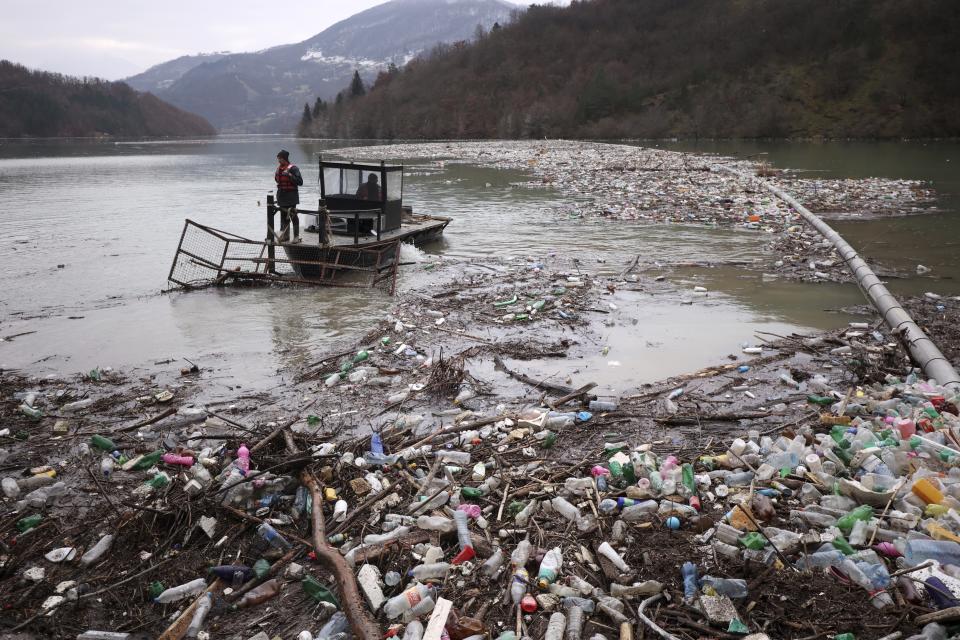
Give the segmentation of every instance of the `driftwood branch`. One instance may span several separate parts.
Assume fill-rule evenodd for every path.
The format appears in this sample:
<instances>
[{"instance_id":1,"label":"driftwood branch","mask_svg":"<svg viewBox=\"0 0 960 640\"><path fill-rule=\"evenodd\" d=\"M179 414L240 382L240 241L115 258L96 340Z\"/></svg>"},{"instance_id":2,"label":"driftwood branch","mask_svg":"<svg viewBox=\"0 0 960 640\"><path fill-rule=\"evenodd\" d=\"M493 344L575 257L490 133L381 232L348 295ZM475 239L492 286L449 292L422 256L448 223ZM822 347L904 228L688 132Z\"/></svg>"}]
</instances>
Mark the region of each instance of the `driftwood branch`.
<instances>
[{"instance_id":1,"label":"driftwood branch","mask_svg":"<svg viewBox=\"0 0 960 640\"><path fill-rule=\"evenodd\" d=\"M312 510L313 542L315 553L318 560L327 566L334 575L339 590L344 611L350 623L354 636L359 640L381 640L382 635L375 621L371 618L366 610L353 572L342 555L326 542L324 517L322 511L323 501L318 483L312 474L305 470L301 474L301 481L310 492L314 506Z\"/></svg>"}]
</instances>

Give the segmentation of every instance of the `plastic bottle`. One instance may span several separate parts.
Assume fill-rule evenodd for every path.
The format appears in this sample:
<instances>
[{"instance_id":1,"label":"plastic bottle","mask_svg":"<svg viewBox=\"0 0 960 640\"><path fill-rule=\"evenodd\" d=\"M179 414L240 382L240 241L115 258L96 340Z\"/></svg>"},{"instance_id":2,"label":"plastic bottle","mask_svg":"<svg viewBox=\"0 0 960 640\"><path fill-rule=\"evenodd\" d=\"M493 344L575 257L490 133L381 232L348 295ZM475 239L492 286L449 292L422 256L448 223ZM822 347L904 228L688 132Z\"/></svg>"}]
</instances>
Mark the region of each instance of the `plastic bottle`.
<instances>
[{"instance_id":1,"label":"plastic bottle","mask_svg":"<svg viewBox=\"0 0 960 640\"><path fill-rule=\"evenodd\" d=\"M433 563L418 565L408 572L408 575L422 581L433 578L445 578L449 571L451 564L444 562Z\"/></svg>"},{"instance_id":2,"label":"plastic bottle","mask_svg":"<svg viewBox=\"0 0 960 640\"><path fill-rule=\"evenodd\" d=\"M562 553L560 548L556 547L548 551L544 556L541 562L537 577L537 586L542 590L546 590L552 583L556 581L562 562Z\"/></svg>"},{"instance_id":3,"label":"plastic bottle","mask_svg":"<svg viewBox=\"0 0 960 640\"><path fill-rule=\"evenodd\" d=\"M947 540L934 540L915 539L907 541L904 550L904 560L911 566L915 566L927 560L935 560L941 564L960 565L960 544Z\"/></svg>"},{"instance_id":4,"label":"plastic bottle","mask_svg":"<svg viewBox=\"0 0 960 640\"><path fill-rule=\"evenodd\" d=\"M260 537L269 543L272 547L285 550L289 550L293 546L268 523L263 523L258 527L257 532Z\"/></svg>"},{"instance_id":5,"label":"plastic bottle","mask_svg":"<svg viewBox=\"0 0 960 640\"><path fill-rule=\"evenodd\" d=\"M245 443L242 443L237 451L236 465L243 475L246 475L250 469L250 453Z\"/></svg>"},{"instance_id":6,"label":"plastic bottle","mask_svg":"<svg viewBox=\"0 0 960 640\"><path fill-rule=\"evenodd\" d=\"M201 592L207 587L205 578L197 578L197 579L181 585L164 590L161 594L154 599L155 602L163 604L177 601Z\"/></svg>"},{"instance_id":7,"label":"plastic bottle","mask_svg":"<svg viewBox=\"0 0 960 640\"><path fill-rule=\"evenodd\" d=\"M731 598L744 598L748 596L747 580L739 579L727 579L710 576L704 576L701 580L702 584L711 587L716 593L727 596Z\"/></svg>"},{"instance_id":8,"label":"plastic bottle","mask_svg":"<svg viewBox=\"0 0 960 640\"><path fill-rule=\"evenodd\" d=\"M565 634L565 640L581 640L583 621L583 609L579 606L574 605L568 608L568 616Z\"/></svg>"},{"instance_id":9,"label":"plastic bottle","mask_svg":"<svg viewBox=\"0 0 960 640\"><path fill-rule=\"evenodd\" d=\"M659 508L659 503L654 500L647 500L624 507L620 515L621 519L626 522L631 522L640 521L648 519L649 515L657 512Z\"/></svg>"},{"instance_id":10,"label":"plastic bottle","mask_svg":"<svg viewBox=\"0 0 960 640\"><path fill-rule=\"evenodd\" d=\"M348 507L348 503L344 499L340 499L336 501L334 506L333 519L336 522L342 522L346 519Z\"/></svg>"},{"instance_id":11,"label":"plastic bottle","mask_svg":"<svg viewBox=\"0 0 960 640\"><path fill-rule=\"evenodd\" d=\"M57 482L52 485L41 487L32 491L25 496L24 499L18 502L18 509L22 509L20 506L21 503L32 508L39 509L44 507L58 497L62 496L67 492L67 488L64 482Z\"/></svg>"},{"instance_id":12,"label":"plastic bottle","mask_svg":"<svg viewBox=\"0 0 960 640\"><path fill-rule=\"evenodd\" d=\"M259 604L279 595L281 584L279 580L275 578L267 581L243 595L241 599L232 606L232 609L239 609Z\"/></svg>"},{"instance_id":13,"label":"plastic bottle","mask_svg":"<svg viewBox=\"0 0 960 640\"><path fill-rule=\"evenodd\" d=\"M435 456L440 459L442 463L450 463L458 465L466 465L470 463L471 456L469 452L441 450L435 453Z\"/></svg>"},{"instance_id":14,"label":"plastic bottle","mask_svg":"<svg viewBox=\"0 0 960 640\"><path fill-rule=\"evenodd\" d=\"M460 552L452 560L452 565L457 565L472 559L476 556L473 546L470 532L469 531L469 517L466 512L458 509L453 515L456 527Z\"/></svg>"},{"instance_id":15,"label":"plastic bottle","mask_svg":"<svg viewBox=\"0 0 960 640\"><path fill-rule=\"evenodd\" d=\"M209 572L228 583L235 589L242 585L253 576L253 569L244 565L221 565L210 568Z\"/></svg>"},{"instance_id":16,"label":"plastic bottle","mask_svg":"<svg viewBox=\"0 0 960 640\"><path fill-rule=\"evenodd\" d=\"M174 465L192 467L194 464L194 459L192 456L184 455L180 455L173 453L165 453L162 457L163 462L170 465Z\"/></svg>"},{"instance_id":17,"label":"plastic bottle","mask_svg":"<svg viewBox=\"0 0 960 640\"><path fill-rule=\"evenodd\" d=\"M421 640L424 632L424 627L422 623L417 620L414 620L407 624L402 637L402 640Z\"/></svg>"},{"instance_id":18,"label":"plastic bottle","mask_svg":"<svg viewBox=\"0 0 960 640\"><path fill-rule=\"evenodd\" d=\"M521 566L514 568L510 590L512 603L519 605L526 594L529 581L529 574L527 570Z\"/></svg>"},{"instance_id":19,"label":"plastic bottle","mask_svg":"<svg viewBox=\"0 0 960 640\"><path fill-rule=\"evenodd\" d=\"M578 508L562 497L558 496L551 500L551 503L555 511L568 520L575 522L581 517L580 511Z\"/></svg>"},{"instance_id":20,"label":"plastic bottle","mask_svg":"<svg viewBox=\"0 0 960 640\"><path fill-rule=\"evenodd\" d=\"M495 576L503 565L505 560L505 555L502 549L498 547L490 557L482 566L482 572L489 577Z\"/></svg>"},{"instance_id":21,"label":"plastic bottle","mask_svg":"<svg viewBox=\"0 0 960 640\"><path fill-rule=\"evenodd\" d=\"M921 478L914 483L912 489L913 494L917 496L927 504L939 504L943 501L944 497L943 493L939 490L933 482L926 478Z\"/></svg>"},{"instance_id":22,"label":"plastic bottle","mask_svg":"<svg viewBox=\"0 0 960 640\"><path fill-rule=\"evenodd\" d=\"M2 481L2 490L4 495L8 498L16 498L20 492L20 488L16 480L11 477L5 477Z\"/></svg>"},{"instance_id":23,"label":"plastic bottle","mask_svg":"<svg viewBox=\"0 0 960 640\"><path fill-rule=\"evenodd\" d=\"M860 520L865 521L869 521L873 515L873 508L869 505L861 505L838 519L836 525L845 535L849 535L856 521Z\"/></svg>"},{"instance_id":24,"label":"plastic bottle","mask_svg":"<svg viewBox=\"0 0 960 640\"><path fill-rule=\"evenodd\" d=\"M115 536L111 534L104 534L96 544L84 553L79 562L84 566L88 566L96 562L109 550L113 543Z\"/></svg>"},{"instance_id":25,"label":"plastic bottle","mask_svg":"<svg viewBox=\"0 0 960 640\"><path fill-rule=\"evenodd\" d=\"M339 603L335 597L328 588L311 575L308 575L301 580L301 585L304 592L308 595L316 602L327 602L339 608Z\"/></svg>"},{"instance_id":26,"label":"plastic bottle","mask_svg":"<svg viewBox=\"0 0 960 640\"><path fill-rule=\"evenodd\" d=\"M566 617L563 613L555 612L550 617L544 638L544 640L563 640L564 631L566 626Z\"/></svg>"},{"instance_id":27,"label":"plastic bottle","mask_svg":"<svg viewBox=\"0 0 960 640\"><path fill-rule=\"evenodd\" d=\"M597 548L597 552L609 560L619 569L624 572L630 572L631 570L628 564L623 559L617 551L613 549L609 543L605 541Z\"/></svg>"},{"instance_id":28,"label":"plastic bottle","mask_svg":"<svg viewBox=\"0 0 960 640\"><path fill-rule=\"evenodd\" d=\"M112 440L104 436L98 435L91 436L90 444L96 448L109 453L114 451L118 448Z\"/></svg>"},{"instance_id":29,"label":"plastic bottle","mask_svg":"<svg viewBox=\"0 0 960 640\"><path fill-rule=\"evenodd\" d=\"M336 611L327 622L320 630L317 634L315 640L329 640L334 637L344 633L348 631L350 627L349 622L345 613L341 611ZM422 634L422 624L421 626L421 636Z\"/></svg>"},{"instance_id":30,"label":"plastic bottle","mask_svg":"<svg viewBox=\"0 0 960 640\"><path fill-rule=\"evenodd\" d=\"M428 596L432 597L433 592L428 586L421 584L416 584L405 591L387 601L384 607L384 612L388 619L395 619L421 602L424 598Z\"/></svg>"},{"instance_id":31,"label":"plastic bottle","mask_svg":"<svg viewBox=\"0 0 960 640\"><path fill-rule=\"evenodd\" d=\"M159 450L142 456L130 466L131 470L139 471L146 470L157 464L161 459L164 452Z\"/></svg>"},{"instance_id":32,"label":"plastic bottle","mask_svg":"<svg viewBox=\"0 0 960 640\"><path fill-rule=\"evenodd\" d=\"M607 401L594 400L589 402L589 410L592 412L604 412L615 411L619 405L615 402Z\"/></svg>"},{"instance_id":33,"label":"plastic bottle","mask_svg":"<svg viewBox=\"0 0 960 640\"><path fill-rule=\"evenodd\" d=\"M697 568L694 563L687 561L682 566L681 570L684 586L684 597L688 602L693 600L696 595L698 590L697 583Z\"/></svg>"},{"instance_id":34,"label":"plastic bottle","mask_svg":"<svg viewBox=\"0 0 960 640\"><path fill-rule=\"evenodd\" d=\"M186 633L186 638L196 638L200 631L212 606L212 593L207 592L203 595L196 607L191 621Z\"/></svg>"}]
</instances>

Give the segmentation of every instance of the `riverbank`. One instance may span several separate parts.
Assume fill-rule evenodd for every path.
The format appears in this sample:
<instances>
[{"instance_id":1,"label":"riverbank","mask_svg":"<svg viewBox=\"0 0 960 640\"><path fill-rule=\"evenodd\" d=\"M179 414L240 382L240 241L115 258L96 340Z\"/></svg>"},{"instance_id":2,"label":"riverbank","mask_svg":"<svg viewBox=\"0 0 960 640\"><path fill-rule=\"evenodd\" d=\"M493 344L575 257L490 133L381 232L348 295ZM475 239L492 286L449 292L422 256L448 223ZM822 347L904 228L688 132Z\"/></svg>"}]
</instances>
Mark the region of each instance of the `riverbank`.
<instances>
[{"instance_id":1,"label":"riverbank","mask_svg":"<svg viewBox=\"0 0 960 640\"><path fill-rule=\"evenodd\" d=\"M494 638L519 624L524 635L542 636L563 592L539 592L538 610L517 620L509 597L510 573L489 576L478 567L500 547L509 555L529 533L534 572L541 552L557 546L564 552L563 583L600 609L588 615L581 634L615 634L620 621L612 604L590 594L573 576L607 592L640 580L672 597L655 617L671 631L710 628L710 620L682 605L684 587L679 566L690 560L704 573L748 580L750 597L734 606L738 620L750 630L785 639L857 629L857 638L878 638L898 629L910 634L919 610L900 606L874 612L868 592L827 575L794 579L795 550L783 550L785 560L727 558L710 538L729 510L759 494L774 497L767 529L804 532L794 515L805 485L824 486L797 471L738 487L729 474L757 469L763 458L720 463L733 442L752 433L816 443L825 429L812 396L858 405L909 370L902 350L873 318L860 327L811 336L758 336L754 345L731 345L728 361L610 398L575 368L584 352L602 350L611 368L631 366L597 338L609 323L633 323L636 309L613 302L624 291L687 299L709 316L710 291L679 291L670 284L633 273L628 263L619 277L593 276L576 263L555 258L543 262L511 261L483 268L437 263L430 288L407 292L362 338L303 368L297 380L272 392L212 405L201 402L207 370L172 369L165 378L129 379L122 372L94 371L81 378L32 379L3 374L3 475L17 482L17 495L4 497L0 533L5 548L0 593L6 608L5 627L33 637L71 637L88 628L157 636L195 598L167 605L152 603L151 586L174 587L206 576L207 567L233 564L250 568L262 559L271 572L245 586L211 581L216 602L205 625L212 638L295 637L303 630L317 631L333 610L302 585L304 573L332 586L334 573L305 555L314 544L301 486L311 474L346 503L346 520L339 524L335 499L323 504L328 534L344 532L335 544L367 577L416 568L415 558L453 558L456 540L403 523L403 518L450 515L437 496L476 504L487 524L472 523L477 562L423 581ZM614 477L587 496L568 491L598 467L609 475L615 450L649 457L650 469L689 464L698 477L699 514L671 492L651 494L656 511L637 518L599 511L604 498L643 497ZM260 605L234 611L235 592L273 578L276 591ZM557 496L566 496L590 524L584 528L561 517ZM114 536L110 554L84 565L77 561L106 535ZM256 532L265 520L290 544L272 551ZM627 572L595 554L605 539L621 551ZM240 445L248 448L253 481L236 485ZM466 490L493 475L502 481L490 494L468 499ZM356 550L357 542L379 532L404 538L383 548L369 538L367 550ZM352 605L334 588L342 608L369 607L372 589ZM928 326L951 326L957 310L950 300L940 322ZM815 528L805 545L822 544L834 535ZM381 434L385 458L371 452L371 430ZM637 594L618 615L636 623ZM390 597L401 590L376 578L377 590ZM527 527L516 520L525 507L536 508ZM156 450L173 457L136 466ZM811 615L792 627L799 601ZM51 497L29 493L64 482ZM436 452L452 452L441 469ZM726 638L726 624L709 632Z\"/></svg>"}]
</instances>

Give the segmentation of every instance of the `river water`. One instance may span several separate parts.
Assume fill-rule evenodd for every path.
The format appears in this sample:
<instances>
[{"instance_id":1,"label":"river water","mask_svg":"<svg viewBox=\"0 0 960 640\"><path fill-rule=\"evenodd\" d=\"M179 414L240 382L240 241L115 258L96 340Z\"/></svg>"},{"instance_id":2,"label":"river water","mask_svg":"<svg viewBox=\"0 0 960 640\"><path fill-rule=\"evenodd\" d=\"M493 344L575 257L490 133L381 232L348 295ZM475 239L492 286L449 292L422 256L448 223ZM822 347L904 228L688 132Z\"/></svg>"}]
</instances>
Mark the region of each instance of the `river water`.
<instances>
[{"instance_id":1,"label":"river water","mask_svg":"<svg viewBox=\"0 0 960 640\"><path fill-rule=\"evenodd\" d=\"M246 136L187 141L94 142L90 141L0 141L0 188L6 232L0 239L0 337L20 336L0 343L0 366L37 374L79 372L109 365L135 374L176 370L186 357L208 370L205 380L235 394L237 388L260 390L284 383L294 368L366 331L391 302L378 292L325 289L229 289L161 294L185 217L254 238L263 236L264 216L258 205L270 191L276 151L286 147L305 173L304 206L318 196L316 154L343 143ZM763 235L749 232L563 219L551 209L561 201L555 190L511 188L523 174L450 163L441 171L412 159L403 159L408 169L403 200L417 211L454 217L443 240L423 249L454 258L539 258L551 253L580 255L583 270L618 273L633 256L667 261L750 259L763 256ZM708 325L702 307L681 306L677 301L625 294L619 302L640 320L603 329L610 355L575 365L614 392L717 362L762 331L776 333L839 326L851 319L835 309L863 302L855 286L760 281L759 275L732 268L679 270L669 276L684 287L701 284L711 289ZM960 227L960 145L953 143L676 143L659 143L666 148L744 156L764 154L773 165L806 170L815 176L878 176L929 180L938 193L938 214L897 219L834 223L837 229L867 257L910 272L918 262L934 269L930 276L891 281L895 293L941 292L955 295L960 263L956 258ZM417 288L427 276L419 266L401 268L400 289ZM614 355L621 367L608 368Z\"/></svg>"}]
</instances>

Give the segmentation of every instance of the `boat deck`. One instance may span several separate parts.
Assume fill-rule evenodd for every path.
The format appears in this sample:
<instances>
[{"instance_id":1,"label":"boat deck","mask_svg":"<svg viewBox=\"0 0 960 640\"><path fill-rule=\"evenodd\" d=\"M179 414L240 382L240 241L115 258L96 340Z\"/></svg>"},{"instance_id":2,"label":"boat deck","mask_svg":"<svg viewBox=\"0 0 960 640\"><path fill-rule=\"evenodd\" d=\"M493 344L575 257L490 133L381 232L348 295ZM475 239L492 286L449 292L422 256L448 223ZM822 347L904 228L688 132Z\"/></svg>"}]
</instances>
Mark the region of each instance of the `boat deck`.
<instances>
[{"instance_id":1,"label":"boat deck","mask_svg":"<svg viewBox=\"0 0 960 640\"><path fill-rule=\"evenodd\" d=\"M362 247L390 243L396 241L418 243L432 240L441 234L452 219L445 217L413 214L403 216L402 225L399 229L381 232L379 240L375 232L361 233L356 237L351 233L332 233L329 237L329 247L352 246ZM320 246L319 233L304 230L303 217L301 213L301 242L297 244L308 246ZM289 245L289 243L280 243L280 245Z\"/></svg>"}]
</instances>

